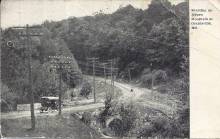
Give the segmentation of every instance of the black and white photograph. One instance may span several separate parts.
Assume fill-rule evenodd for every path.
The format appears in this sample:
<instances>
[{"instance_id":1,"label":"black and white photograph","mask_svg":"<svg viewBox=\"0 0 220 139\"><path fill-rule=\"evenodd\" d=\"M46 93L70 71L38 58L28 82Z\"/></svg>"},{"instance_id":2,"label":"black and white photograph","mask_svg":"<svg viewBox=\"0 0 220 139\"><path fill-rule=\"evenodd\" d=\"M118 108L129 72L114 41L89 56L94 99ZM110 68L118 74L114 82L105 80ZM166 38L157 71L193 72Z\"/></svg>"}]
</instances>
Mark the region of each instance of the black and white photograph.
<instances>
[{"instance_id":1,"label":"black and white photograph","mask_svg":"<svg viewBox=\"0 0 220 139\"><path fill-rule=\"evenodd\" d=\"M77 139L155 139L190 138L190 108L189 49L189 0L1 0L1 7L1 77L1 138L21 138Z\"/></svg>"}]
</instances>

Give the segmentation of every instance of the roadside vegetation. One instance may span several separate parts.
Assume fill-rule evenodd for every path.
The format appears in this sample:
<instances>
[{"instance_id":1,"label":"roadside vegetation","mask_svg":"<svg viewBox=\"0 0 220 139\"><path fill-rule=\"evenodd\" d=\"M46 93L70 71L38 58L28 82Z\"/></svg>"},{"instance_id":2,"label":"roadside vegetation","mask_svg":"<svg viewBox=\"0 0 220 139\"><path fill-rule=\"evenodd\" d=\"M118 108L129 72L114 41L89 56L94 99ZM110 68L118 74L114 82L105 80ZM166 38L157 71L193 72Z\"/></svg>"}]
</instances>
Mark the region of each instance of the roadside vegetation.
<instances>
[{"instance_id":1,"label":"roadside vegetation","mask_svg":"<svg viewBox=\"0 0 220 139\"><path fill-rule=\"evenodd\" d=\"M61 117L57 116L47 116L37 117L36 129L34 131L30 130L28 130L31 124L29 119L28 118L24 118L5 120L1 120L1 127L2 133L4 137L36 137L57 138L63 138L90 139L99 138L99 137L98 133L94 130L90 128L82 122L76 119L69 115L65 115Z\"/></svg>"},{"instance_id":2,"label":"roadside vegetation","mask_svg":"<svg viewBox=\"0 0 220 139\"><path fill-rule=\"evenodd\" d=\"M88 76L89 77L82 81L81 85L78 86L74 89L70 89L70 90L66 92L66 96L65 99L70 100L71 100L71 97L73 97L73 101L82 100L90 100L94 98L93 91L93 85L92 87L93 82L92 78ZM112 92L113 87L108 83L105 83L104 81L97 79L96 78L95 84L96 84L95 88L96 92L96 98L98 102L104 102L105 100L106 95L107 95ZM118 97L122 96L121 90L115 86L114 89L114 95Z\"/></svg>"},{"instance_id":3,"label":"roadside vegetation","mask_svg":"<svg viewBox=\"0 0 220 139\"><path fill-rule=\"evenodd\" d=\"M105 102L105 108L94 111L76 114L79 119L60 117L52 117L45 120L46 117L37 117L37 120L45 122L37 122L36 131L32 132L25 129L30 124L27 119L5 120L2 121L2 133L6 136L37 136L37 134L53 137L72 137L83 139L95 138L96 134L89 127L106 135L120 137L124 136L147 137L189 138L189 51L188 3L184 2L177 5L173 5L167 0L152 0L147 10L136 9L130 5L120 8L115 12L111 14L105 14L101 12L93 16L88 16L79 18L73 17L60 21L46 21L38 26L42 27L43 37L31 37L32 47L31 61L33 81L33 89L35 102L39 102L41 96L58 96L59 91L59 73L51 68L51 60L49 56L61 55L71 57L71 62L69 70L62 69L61 79L63 98L69 101L92 100L93 96L92 91L93 84L91 79L83 77L85 74L92 75L94 69L87 65L87 57L98 57L101 61L106 61L110 59L114 59L114 66L118 68L116 75L117 80L133 84L140 87L151 89L151 93L146 92L133 102L129 100L124 101L120 104L119 99L122 94L119 88L114 88L114 94L112 87L103 81L96 80L96 89L97 102ZM28 79L27 52L26 46L19 44L25 44L25 38L20 36L17 31L7 28L2 31L1 62L1 111L6 112L16 110L17 104L30 103L29 83ZM98 65L96 69L98 76L104 77L104 72ZM8 40L14 42L16 47L12 48L7 47ZM157 108L164 109L162 112L149 104L153 101ZM82 125L80 122L85 123L88 127ZM46 120L49 124L46 127Z\"/></svg>"}]
</instances>

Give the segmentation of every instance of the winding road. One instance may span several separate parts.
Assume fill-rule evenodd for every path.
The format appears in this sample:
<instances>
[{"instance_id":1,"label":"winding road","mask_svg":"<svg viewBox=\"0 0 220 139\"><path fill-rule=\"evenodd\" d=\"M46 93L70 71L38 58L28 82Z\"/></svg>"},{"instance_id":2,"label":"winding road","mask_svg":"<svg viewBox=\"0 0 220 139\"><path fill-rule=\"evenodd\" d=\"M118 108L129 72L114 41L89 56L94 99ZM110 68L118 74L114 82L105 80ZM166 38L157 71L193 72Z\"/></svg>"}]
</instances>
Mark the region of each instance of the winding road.
<instances>
[{"instance_id":1,"label":"winding road","mask_svg":"<svg viewBox=\"0 0 220 139\"><path fill-rule=\"evenodd\" d=\"M161 112L167 115L171 115L173 114L175 110L174 107L171 106L166 104L163 102L156 100L153 99L154 95L155 92L152 93L152 91L150 89L137 87L133 85L124 83L115 82L115 86L119 88L122 92L123 94L119 99L120 102L124 103L128 101L132 101L136 103L138 103L144 106ZM133 92L131 92L131 89L133 89ZM144 99L143 96L143 95L145 95Z\"/></svg>"},{"instance_id":2,"label":"winding road","mask_svg":"<svg viewBox=\"0 0 220 139\"><path fill-rule=\"evenodd\" d=\"M114 84L116 87L120 89L123 95L119 98L119 100L121 103L125 103L131 101L137 104L137 103L141 105L154 110L159 111L168 116L172 116L175 111L175 109L173 106L169 105L166 104L166 99L162 100L164 101L159 100L161 101L155 99L156 94L158 94L158 92L153 92L149 89L145 88L141 88L131 84L125 83L123 83L115 81ZM102 78L98 77L96 79L103 82L106 81ZM110 84L111 82L110 80L106 80L108 81L106 82ZM132 93L131 90L131 89L133 89ZM163 97L165 98L165 96Z\"/></svg>"},{"instance_id":3,"label":"winding road","mask_svg":"<svg viewBox=\"0 0 220 139\"><path fill-rule=\"evenodd\" d=\"M149 100L147 99L143 101L140 102L137 100L141 99L141 98L143 94L147 95L151 95L151 91L149 89L136 87L134 85L123 83L118 82L114 82L115 86L119 88L121 91L123 95L119 98L119 101L122 103L126 102L129 100L140 103L145 106L154 109L159 110L167 114L168 114L172 113L173 109L169 106L161 103L161 102ZM80 112L93 110L97 109L102 108L104 107L104 103L91 103L89 104L81 105L63 108L62 111L62 113L67 113ZM15 112L1 113L1 119L15 119L25 117L30 117L30 111L23 111L17 112L19 111L13 111ZM35 115L38 116L54 116L58 114L58 112L57 111L46 113L40 113L39 110L35 110ZM103 81L104 81L104 79L99 77L97 77L96 80ZM110 80L107 80L107 83L110 83ZM131 92L131 89L133 89L133 92Z\"/></svg>"},{"instance_id":4,"label":"winding road","mask_svg":"<svg viewBox=\"0 0 220 139\"><path fill-rule=\"evenodd\" d=\"M97 103L93 104L89 104L80 106L76 106L64 108L63 107L62 112L63 114L68 113L80 112L93 110L104 107L104 104L102 103ZM12 112L6 113L1 113L1 119L14 119L26 117L30 117L31 115L30 116L30 111L16 111ZM46 112L42 113L41 114L39 110L35 110L35 116L54 116L58 114L58 111Z\"/></svg>"}]
</instances>

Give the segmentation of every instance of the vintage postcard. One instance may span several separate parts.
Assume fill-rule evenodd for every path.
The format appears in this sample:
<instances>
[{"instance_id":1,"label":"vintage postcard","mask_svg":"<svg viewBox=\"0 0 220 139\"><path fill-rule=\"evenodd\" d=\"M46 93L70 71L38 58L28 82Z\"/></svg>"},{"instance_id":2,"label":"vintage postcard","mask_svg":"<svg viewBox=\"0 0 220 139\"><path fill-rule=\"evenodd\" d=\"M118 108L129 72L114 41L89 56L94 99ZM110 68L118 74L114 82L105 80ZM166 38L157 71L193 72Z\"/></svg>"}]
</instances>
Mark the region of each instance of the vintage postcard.
<instances>
[{"instance_id":1,"label":"vintage postcard","mask_svg":"<svg viewBox=\"0 0 220 139\"><path fill-rule=\"evenodd\" d=\"M214 0L2 0L0 21L1 37L1 65L1 82L1 138L28 138L92 139L100 139L104 138L121 139L205 138L220 138L220 105L219 101L220 93L220 0Z\"/></svg>"}]
</instances>

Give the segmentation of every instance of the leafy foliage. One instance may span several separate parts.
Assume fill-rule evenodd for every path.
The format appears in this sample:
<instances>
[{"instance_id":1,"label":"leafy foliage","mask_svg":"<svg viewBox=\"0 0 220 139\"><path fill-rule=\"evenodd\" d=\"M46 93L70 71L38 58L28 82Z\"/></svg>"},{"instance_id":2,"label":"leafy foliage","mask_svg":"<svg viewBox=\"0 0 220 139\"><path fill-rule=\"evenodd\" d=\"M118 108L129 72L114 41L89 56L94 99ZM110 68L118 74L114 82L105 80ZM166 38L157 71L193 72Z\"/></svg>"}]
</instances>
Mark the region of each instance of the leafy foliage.
<instances>
[{"instance_id":1,"label":"leafy foliage","mask_svg":"<svg viewBox=\"0 0 220 139\"><path fill-rule=\"evenodd\" d=\"M137 118L137 111L134 105L135 104L130 103L129 104L125 106L126 105L121 105L121 109L119 113L122 118L122 131L121 129L122 136L128 134L128 132L132 130L135 126L135 121Z\"/></svg>"},{"instance_id":2,"label":"leafy foliage","mask_svg":"<svg viewBox=\"0 0 220 139\"><path fill-rule=\"evenodd\" d=\"M178 76L182 73L181 64L185 55L188 59L188 24L183 23L183 19L188 19L186 4L187 2L174 6L168 1L153 0L148 9L144 10L136 9L130 5L119 9L114 13L110 15L99 13L94 16L88 16L80 18L71 18L58 22L45 22L43 26L47 27L50 34L51 38L62 38L71 52L73 53L77 60L85 61L87 56L88 57L94 56L104 60L114 58L118 59L116 65L119 65L119 76L128 79L128 69L131 69L131 76L136 77L141 76L141 72L146 68L149 68L151 62L153 65L152 69L168 71L168 76ZM81 66L82 69L85 68Z\"/></svg>"},{"instance_id":3,"label":"leafy foliage","mask_svg":"<svg viewBox=\"0 0 220 139\"><path fill-rule=\"evenodd\" d=\"M143 128L138 132L138 136L141 137L159 137L166 138L164 137L174 138L179 137L184 138L188 138L189 136L189 109L185 109L180 111L176 119L169 118L161 115L153 118L150 120L150 124L149 124Z\"/></svg>"},{"instance_id":4,"label":"leafy foliage","mask_svg":"<svg viewBox=\"0 0 220 139\"><path fill-rule=\"evenodd\" d=\"M41 25L43 34L43 37L31 37L32 44L31 51L32 62L31 60L33 80L33 89L35 96L35 100L39 100L39 96L46 95L57 95L58 91L58 78L60 73L49 68L51 66L49 56L62 55L72 57L70 70L63 69L61 72L62 81L64 92L67 86L74 87L80 82L82 73L80 69L84 70L83 66L78 66L77 61L85 62L87 57L98 57L103 60L115 58L119 71L118 78L129 79L128 74L129 69L132 77L131 79L141 77L141 82L148 87L151 85L152 70L156 79L155 85L163 84L167 87L162 89L167 93L170 90L177 90L177 94L180 92L186 96L183 100L187 112L179 113L179 119L175 121L165 118L161 118L153 120L150 125L145 127L146 131L142 135L151 136L159 135L171 137L175 136L180 137L187 137L189 124L186 119L188 118L187 110L188 106L189 86L189 54L188 45L189 41L188 36L188 11L186 2L177 5L173 5L167 0L152 0L152 2L146 10L136 9L130 5L120 8L115 12L111 14L98 13L97 15L78 18L74 17L57 22L51 21L46 21ZM7 104L18 103L27 103L30 99L28 73L28 62L27 60L29 52L25 43L27 38L19 36L18 31L9 28L4 30L2 35L3 37L1 53L1 80L4 87L3 91L3 95L7 94L11 97L2 97ZM117 109L121 118L121 122L116 129L121 129L119 135L125 135L134 128L137 113L133 105L122 106ZM104 124L106 116L114 114L115 104L111 97L107 97L105 104L105 108L100 117L101 117ZM90 83L84 83L80 93L83 96L88 97L92 90ZM15 48L6 47L9 40L15 43Z\"/></svg>"},{"instance_id":5,"label":"leafy foliage","mask_svg":"<svg viewBox=\"0 0 220 139\"><path fill-rule=\"evenodd\" d=\"M105 97L105 107L103 111L101 111L101 113L99 115L98 119L99 121L102 125L104 128L106 125L106 121L108 118L116 113L116 111L115 113L118 101L112 92L108 92Z\"/></svg>"},{"instance_id":6,"label":"leafy foliage","mask_svg":"<svg viewBox=\"0 0 220 139\"><path fill-rule=\"evenodd\" d=\"M86 82L84 82L80 91L80 95L86 97L87 99L89 95L92 91L92 85L91 87L90 83Z\"/></svg>"},{"instance_id":7,"label":"leafy foliage","mask_svg":"<svg viewBox=\"0 0 220 139\"><path fill-rule=\"evenodd\" d=\"M90 125L92 120L92 116L90 112L85 112L82 114L82 118L81 119L85 124Z\"/></svg>"},{"instance_id":8,"label":"leafy foliage","mask_svg":"<svg viewBox=\"0 0 220 139\"><path fill-rule=\"evenodd\" d=\"M16 94L17 98L13 102L20 103L29 103L30 97L29 89L28 58L28 53L31 53L32 60L31 62L33 82L33 90L35 98L35 101L38 101L40 96L45 95L45 96L52 95L56 95L58 91L58 82L57 78L59 74L57 71L51 71L50 67L51 67L49 56L60 55L68 56L73 58L70 65L71 69L70 71L65 70L61 71L63 75L69 73L70 79L69 83L62 75L63 92L65 89L66 83L72 87L76 84L75 79L76 74L71 74L73 71L78 73L79 76L81 73L75 60L72 54L66 44L62 39L58 38L52 38L51 32L44 26L41 31L45 34L41 37L31 37L32 46L26 46L26 38L18 35L19 32L22 32L22 30L10 29L5 29L2 34L3 42L1 46L1 54L2 52L1 59L1 81L11 89ZM14 43L14 47L8 47L7 44L8 41L12 41ZM32 47L30 52L27 47Z\"/></svg>"},{"instance_id":9,"label":"leafy foliage","mask_svg":"<svg viewBox=\"0 0 220 139\"><path fill-rule=\"evenodd\" d=\"M2 112L7 111L14 110L15 105L16 107L16 102L18 97L16 93L12 90L9 89L5 84L1 84L1 110Z\"/></svg>"}]
</instances>

